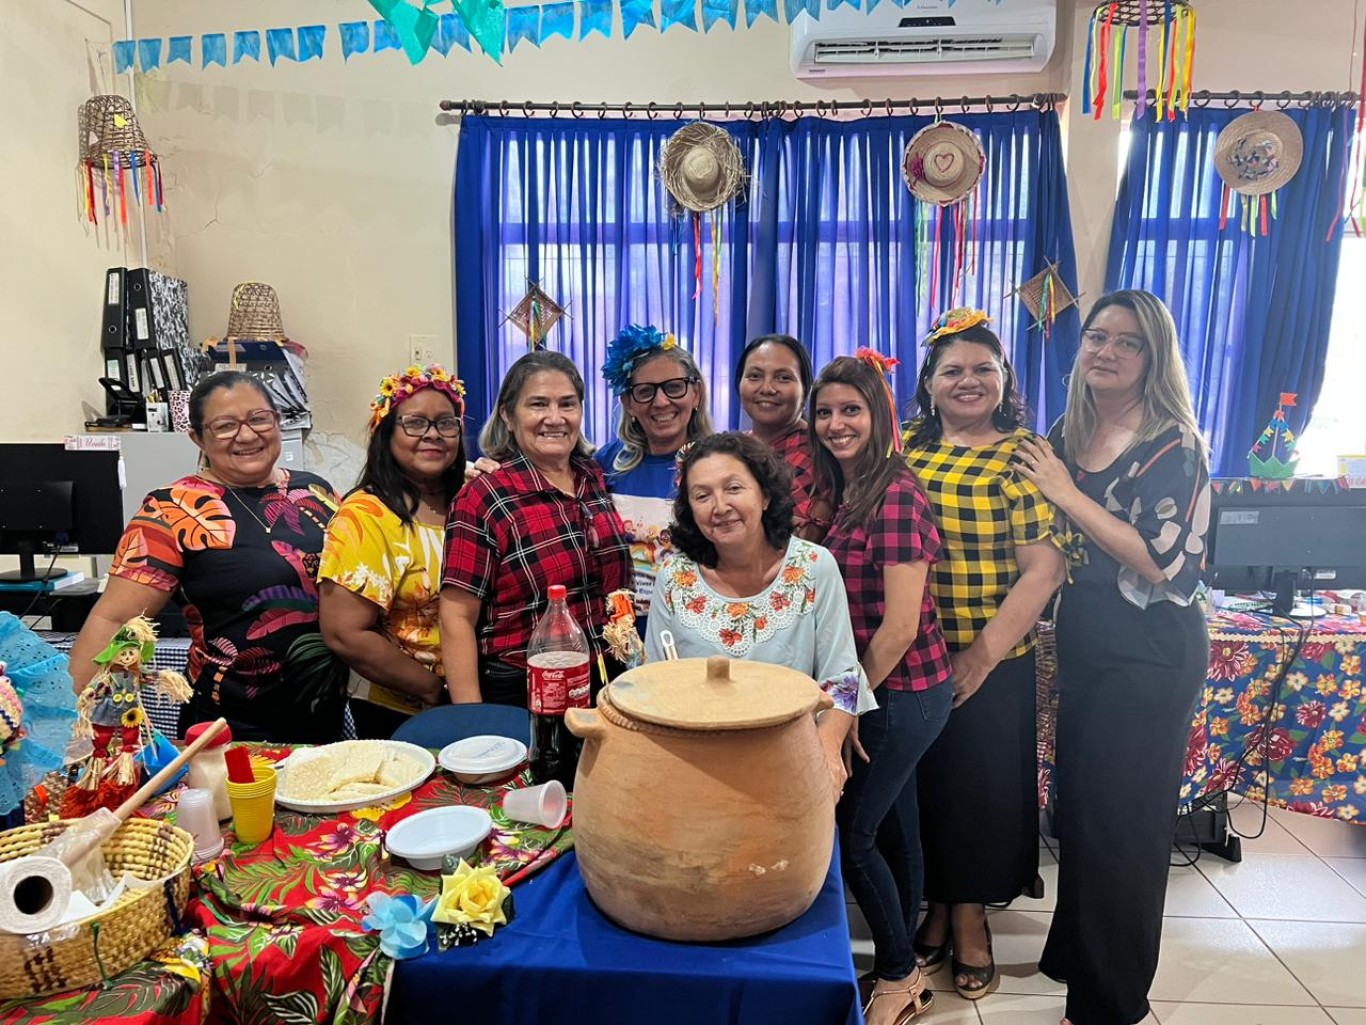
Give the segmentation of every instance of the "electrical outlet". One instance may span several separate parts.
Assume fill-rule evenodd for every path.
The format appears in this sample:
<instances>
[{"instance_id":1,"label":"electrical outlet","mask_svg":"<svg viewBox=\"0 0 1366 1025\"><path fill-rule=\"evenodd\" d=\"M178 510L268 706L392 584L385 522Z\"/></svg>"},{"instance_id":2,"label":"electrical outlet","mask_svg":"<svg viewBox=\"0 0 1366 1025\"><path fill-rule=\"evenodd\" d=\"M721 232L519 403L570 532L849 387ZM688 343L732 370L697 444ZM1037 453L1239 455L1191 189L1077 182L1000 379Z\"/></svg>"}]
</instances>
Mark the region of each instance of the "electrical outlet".
<instances>
[{"instance_id":1,"label":"electrical outlet","mask_svg":"<svg viewBox=\"0 0 1366 1025\"><path fill-rule=\"evenodd\" d=\"M409 334L411 363L419 367L425 367L430 364L439 362L437 351L437 335Z\"/></svg>"}]
</instances>

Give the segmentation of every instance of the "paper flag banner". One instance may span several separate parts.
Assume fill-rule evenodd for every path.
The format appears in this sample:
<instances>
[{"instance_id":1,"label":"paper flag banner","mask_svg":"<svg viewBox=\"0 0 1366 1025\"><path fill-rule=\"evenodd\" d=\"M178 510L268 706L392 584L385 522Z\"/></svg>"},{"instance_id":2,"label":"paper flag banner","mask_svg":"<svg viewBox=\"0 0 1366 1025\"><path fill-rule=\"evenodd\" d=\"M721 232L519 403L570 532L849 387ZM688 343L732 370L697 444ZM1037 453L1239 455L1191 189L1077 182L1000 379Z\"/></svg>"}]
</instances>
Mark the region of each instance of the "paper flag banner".
<instances>
[{"instance_id":1,"label":"paper flag banner","mask_svg":"<svg viewBox=\"0 0 1366 1025\"><path fill-rule=\"evenodd\" d=\"M867 0L865 9L867 13L872 13L879 4L880 0Z\"/></svg>"},{"instance_id":2,"label":"paper flag banner","mask_svg":"<svg viewBox=\"0 0 1366 1025\"><path fill-rule=\"evenodd\" d=\"M251 30L234 32L233 61L234 65L238 63L245 57L259 61L261 43L259 31Z\"/></svg>"},{"instance_id":3,"label":"paper flag banner","mask_svg":"<svg viewBox=\"0 0 1366 1025\"><path fill-rule=\"evenodd\" d=\"M113 45L114 68L115 74L123 74L132 68L135 57L135 42L131 40L115 41Z\"/></svg>"},{"instance_id":4,"label":"paper flag banner","mask_svg":"<svg viewBox=\"0 0 1366 1025\"><path fill-rule=\"evenodd\" d=\"M612 30L613 6L612 0L585 0L580 4L579 39L582 40L595 31L610 39Z\"/></svg>"},{"instance_id":5,"label":"paper flag banner","mask_svg":"<svg viewBox=\"0 0 1366 1025\"><path fill-rule=\"evenodd\" d=\"M452 0L455 10L462 18L470 34L479 44L481 49L497 63L501 64L506 41L506 11L502 0Z\"/></svg>"},{"instance_id":6,"label":"paper flag banner","mask_svg":"<svg viewBox=\"0 0 1366 1025\"><path fill-rule=\"evenodd\" d=\"M1297 393L1280 393L1279 398L1279 404L1283 406L1293 407L1296 405Z\"/></svg>"},{"instance_id":7,"label":"paper flag banner","mask_svg":"<svg viewBox=\"0 0 1366 1025\"><path fill-rule=\"evenodd\" d=\"M187 63L192 63L192 35L171 37L168 42L168 49L167 64L174 63L180 61Z\"/></svg>"},{"instance_id":8,"label":"paper flag banner","mask_svg":"<svg viewBox=\"0 0 1366 1025\"><path fill-rule=\"evenodd\" d=\"M225 33L204 34L201 38L201 66L206 69L211 63L226 67L227 47Z\"/></svg>"},{"instance_id":9,"label":"paper flag banner","mask_svg":"<svg viewBox=\"0 0 1366 1025\"><path fill-rule=\"evenodd\" d=\"M458 14L448 13L440 16L437 32L433 38L432 46L440 52L443 56L447 55L453 46L460 45L465 51L470 51L470 39L469 34Z\"/></svg>"},{"instance_id":10,"label":"paper flag banner","mask_svg":"<svg viewBox=\"0 0 1366 1025\"><path fill-rule=\"evenodd\" d=\"M140 39L138 43L139 64L144 72L150 71L160 66L161 59L162 39Z\"/></svg>"},{"instance_id":11,"label":"paper flag banner","mask_svg":"<svg viewBox=\"0 0 1366 1025\"><path fill-rule=\"evenodd\" d=\"M820 13L820 0L784 0L784 10L787 23L791 24L800 13L805 12L812 18L819 19Z\"/></svg>"},{"instance_id":12,"label":"paper flag banner","mask_svg":"<svg viewBox=\"0 0 1366 1025\"><path fill-rule=\"evenodd\" d=\"M696 10L697 0L661 0L660 11L661 18L660 25L661 34L676 25L681 25L693 31L697 31Z\"/></svg>"},{"instance_id":13,"label":"paper flag banner","mask_svg":"<svg viewBox=\"0 0 1366 1025\"><path fill-rule=\"evenodd\" d=\"M539 48L540 42L540 23L541 9L537 4L509 9L507 13L507 36L509 52L513 51L521 40L529 41Z\"/></svg>"},{"instance_id":14,"label":"paper flag banner","mask_svg":"<svg viewBox=\"0 0 1366 1025\"><path fill-rule=\"evenodd\" d=\"M424 7L420 9L400 0L370 0L372 6L384 16L384 21L393 31L401 48L412 64L419 63L425 58L439 23L438 15ZM376 52L380 50L377 33Z\"/></svg>"},{"instance_id":15,"label":"paper flag banner","mask_svg":"<svg viewBox=\"0 0 1366 1025\"><path fill-rule=\"evenodd\" d=\"M558 36L572 40L574 35L576 3L571 0L547 4L541 6L541 37L543 41Z\"/></svg>"},{"instance_id":16,"label":"paper flag banner","mask_svg":"<svg viewBox=\"0 0 1366 1025\"><path fill-rule=\"evenodd\" d=\"M737 19L737 0L702 0L703 26L704 31L709 31L713 25L719 22L723 22L733 29Z\"/></svg>"},{"instance_id":17,"label":"paper flag banner","mask_svg":"<svg viewBox=\"0 0 1366 1025\"><path fill-rule=\"evenodd\" d=\"M369 50L370 40L369 26L368 22L357 22L343 23L338 26L344 60L357 53L364 53Z\"/></svg>"},{"instance_id":18,"label":"paper flag banner","mask_svg":"<svg viewBox=\"0 0 1366 1025\"><path fill-rule=\"evenodd\" d=\"M311 26L300 26L297 31L298 39L298 60L302 62L323 56L326 26L322 25L313 25Z\"/></svg>"},{"instance_id":19,"label":"paper flag banner","mask_svg":"<svg viewBox=\"0 0 1366 1025\"><path fill-rule=\"evenodd\" d=\"M859 7L859 0L826 0L826 10L833 11L844 5L848 5L853 7L857 10Z\"/></svg>"},{"instance_id":20,"label":"paper flag banner","mask_svg":"<svg viewBox=\"0 0 1366 1025\"><path fill-rule=\"evenodd\" d=\"M268 57L272 67L276 62L278 58L282 57L292 60L297 60L294 30L290 28L267 29L266 34Z\"/></svg>"},{"instance_id":21,"label":"paper flag banner","mask_svg":"<svg viewBox=\"0 0 1366 1025\"><path fill-rule=\"evenodd\" d=\"M777 0L746 0L745 4L746 20L746 26L751 27L760 15L765 15L775 21L778 21Z\"/></svg>"},{"instance_id":22,"label":"paper flag banner","mask_svg":"<svg viewBox=\"0 0 1366 1025\"><path fill-rule=\"evenodd\" d=\"M629 39L637 27L641 25L647 25L652 28L657 27L654 18L653 0L621 0L620 5L623 27L623 37Z\"/></svg>"},{"instance_id":23,"label":"paper flag banner","mask_svg":"<svg viewBox=\"0 0 1366 1025\"><path fill-rule=\"evenodd\" d=\"M377 53L390 49L402 49L402 44L395 29L387 22L382 20L376 20L373 24L373 51Z\"/></svg>"}]
</instances>

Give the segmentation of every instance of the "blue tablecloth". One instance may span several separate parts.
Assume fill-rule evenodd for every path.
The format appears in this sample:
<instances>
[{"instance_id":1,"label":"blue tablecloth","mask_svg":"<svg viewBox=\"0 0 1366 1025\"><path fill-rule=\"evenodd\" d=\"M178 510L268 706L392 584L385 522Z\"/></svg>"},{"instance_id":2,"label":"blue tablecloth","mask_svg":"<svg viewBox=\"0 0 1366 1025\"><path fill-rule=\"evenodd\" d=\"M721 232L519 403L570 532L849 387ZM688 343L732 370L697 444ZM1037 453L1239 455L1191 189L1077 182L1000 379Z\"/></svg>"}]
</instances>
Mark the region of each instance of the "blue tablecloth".
<instances>
[{"instance_id":1,"label":"blue tablecloth","mask_svg":"<svg viewBox=\"0 0 1366 1025\"><path fill-rule=\"evenodd\" d=\"M727 1025L857 1025L862 1021L850 945L843 886L836 855L822 890L809 912L785 928L751 940L702 945L658 941L623 930L605 918L587 896L574 854L568 854L515 889L516 919L480 944L397 964L386 1019L390 1025L421 1025L459 1021L508 1025Z\"/></svg>"}]
</instances>

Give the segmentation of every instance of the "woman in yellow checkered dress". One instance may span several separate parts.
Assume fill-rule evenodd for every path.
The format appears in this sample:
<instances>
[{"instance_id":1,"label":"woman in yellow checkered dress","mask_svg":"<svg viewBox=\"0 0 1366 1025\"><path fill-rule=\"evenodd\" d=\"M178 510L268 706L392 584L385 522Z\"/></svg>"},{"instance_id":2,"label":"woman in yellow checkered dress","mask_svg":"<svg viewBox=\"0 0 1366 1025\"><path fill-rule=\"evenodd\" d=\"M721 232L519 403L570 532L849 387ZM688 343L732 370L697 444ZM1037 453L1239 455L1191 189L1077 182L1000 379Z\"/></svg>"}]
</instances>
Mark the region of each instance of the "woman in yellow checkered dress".
<instances>
[{"instance_id":1,"label":"woman in yellow checkered dress","mask_svg":"<svg viewBox=\"0 0 1366 1025\"><path fill-rule=\"evenodd\" d=\"M953 660L954 709L944 730L922 760L918 774L928 913L916 936L916 953L927 973L952 959L955 989L968 1000L985 996L997 981L984 904L1007 902L1032 888L1038 868L1034 655L1034 623L1064 577L1064 559L1053 541L1053 509L1036 487L1016 474L1009 461L1021 438L1028 437L1025 408L1001 344L982 311L959 309L942 315L928 341L930 349L917 381L916 401L921 414L910 429L907 457L932 504L946 548L929 582Z\"/></svg>"}]
</instances>

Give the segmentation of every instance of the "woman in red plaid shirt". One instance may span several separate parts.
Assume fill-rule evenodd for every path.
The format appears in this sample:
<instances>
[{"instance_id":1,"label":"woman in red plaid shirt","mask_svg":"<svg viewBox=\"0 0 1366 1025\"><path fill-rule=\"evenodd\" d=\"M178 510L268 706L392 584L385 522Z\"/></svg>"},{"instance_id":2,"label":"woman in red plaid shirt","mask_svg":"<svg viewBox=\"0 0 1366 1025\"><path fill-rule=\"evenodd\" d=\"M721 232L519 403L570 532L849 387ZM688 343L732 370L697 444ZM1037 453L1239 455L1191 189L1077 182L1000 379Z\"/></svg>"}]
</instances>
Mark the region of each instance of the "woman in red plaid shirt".
<instances>
[{"instance_id":1,"label":"woman in red plaid shirt","mask_svg":"<svg viewBox=\"0 0 1366 1025\"><path fill-rule=\"evenodd\" d=\"M743 411L752 423L751 434L769 446L790 469L793 483L794 515L793 533L803 539L820 542L829 528L831 511L829 496L817 484L811 436L803 413L814 375L810 356L805 347L794 337L782 333L756 337L746 345L737 362L735 380Z\"/></svg>"},{"instance_id":2,"label":"woman in red plaid shirt","mask_svg":"<svg viewBox=\"0 0 1366 1025\"><path fill-rule=\"evenodd\" d=\"M874 937L874 986L865 1011L869 1025L902 1025L928 1008L932 999L913 953L912 940L924 881L915 772L917 763L948 720L952 699L950 659L926 583L930 567L939 558L940 538L927 500L901 455L895 402L885 376L894 363L864 348L857 357L837 357L821 373L812 391L811 420L819 478L831 482L836 513L825 543L839 564L848 590L851 620L860 660L880 707L863 715L856 728L867 762L856 761L837 812L844 874Z\"/></svg>"},{"instance_id":3,"label":"woman in red plaid shirt","mask_svg":"<svg viewBox=\"0 0 1366 1025\"><path fill-rule=\"evenodd\" d=\"M488 702L526 707L526 650L532 629L548 603L548 587L560 583L567 588L569 610L588 636L595 655L604 651L600 632L607 620L606 595L629 585L631 564L626 534L581 429L585 384L575 365L561 353L538 349L518 359L509 370L479 441L482 451L500 465L473 480L459 493L448 518L441 598L442 653L446 684L453 703Z\"/></svg>"}]
</instances>

